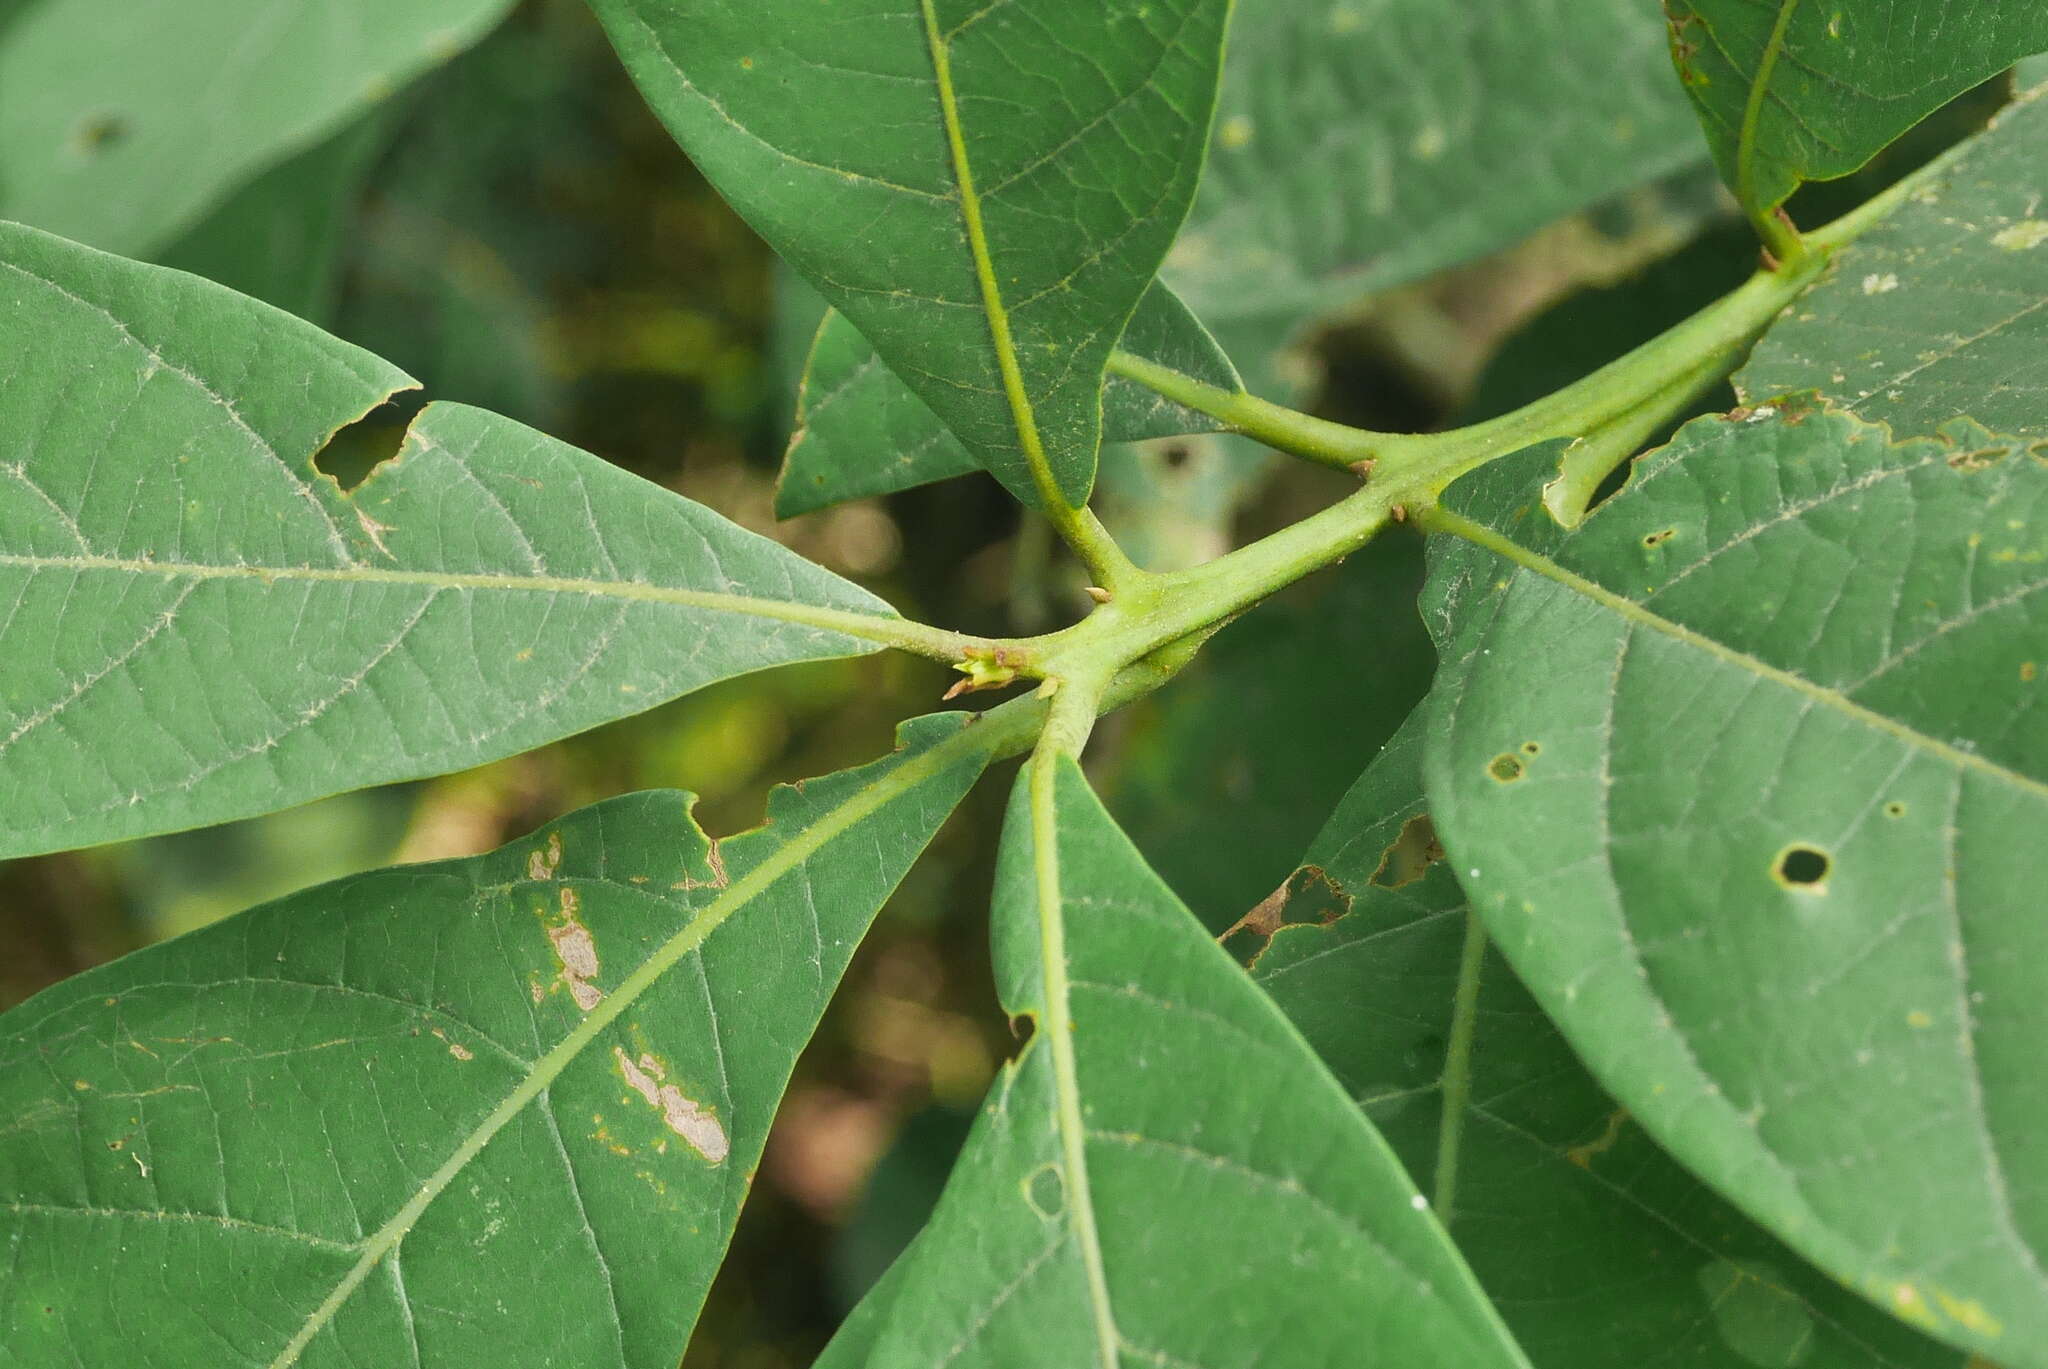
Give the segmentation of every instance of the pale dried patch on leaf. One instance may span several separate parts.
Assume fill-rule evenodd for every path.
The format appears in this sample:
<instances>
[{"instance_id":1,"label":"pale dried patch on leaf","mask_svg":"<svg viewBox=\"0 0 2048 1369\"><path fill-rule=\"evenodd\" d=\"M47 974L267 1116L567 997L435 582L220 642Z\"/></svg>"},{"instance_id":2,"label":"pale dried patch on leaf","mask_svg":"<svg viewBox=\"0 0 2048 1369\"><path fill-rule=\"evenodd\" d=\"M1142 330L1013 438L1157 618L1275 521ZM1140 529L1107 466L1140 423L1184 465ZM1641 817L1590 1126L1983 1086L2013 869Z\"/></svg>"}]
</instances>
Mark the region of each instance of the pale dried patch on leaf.
<instances>
[{"instance_id":1,"label":"pale dried patch on leaf","mask_svg":"<svg viewBox=\"0 0 2048 1369\"><path fill-rule=\"evenodd\" d=\"M546 924L546 933L560 966L558 978L582 1012L590 1012L603 1000L603 994L594 982L600 970L600 960L593 936L579 918L580 896L573 887L560 890L560 921Z\"/></svg>"},{"instance_id":2,"label":"pale dried patch on leaf","mask_svg":"<svg viewBox=\"0 0 2048 1369\"><path fill-rule=\"evenodd\" d=\"M715 1115L685 1095L677 1085L667 1081L665 1066L650 1053L643 1052L636 1061L616 1044L613 1049L616 1067L625 1084L660 1113L667 1127L711 1163L722 1163L730 1153L730 1139Z\"/></svg>"}]
</instances>

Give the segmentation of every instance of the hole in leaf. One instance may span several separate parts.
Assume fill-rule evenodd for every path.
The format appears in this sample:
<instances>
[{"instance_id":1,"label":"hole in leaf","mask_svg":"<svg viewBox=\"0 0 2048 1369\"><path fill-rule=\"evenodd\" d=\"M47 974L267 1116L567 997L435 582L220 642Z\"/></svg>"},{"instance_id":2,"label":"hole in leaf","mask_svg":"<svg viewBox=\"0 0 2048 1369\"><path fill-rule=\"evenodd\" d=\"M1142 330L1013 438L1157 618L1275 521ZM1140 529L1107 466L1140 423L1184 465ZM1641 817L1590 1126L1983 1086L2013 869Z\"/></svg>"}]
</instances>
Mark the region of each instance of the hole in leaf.
<instances>
[{"instance_id":1,"label":"hole in leaf","mask_svg":"<svg viewBox=\"0 0 2048 1369\"><path fill-rule=\"evenodd\" d=\"M1895 819L1903 817L1908 809L1903 802L1894 800L1886 803L1883 810L1886 816Z\"/></svg>"},{"instance_id":2,"label":"hole in leaf","mask_svg":"<svg viewBox=\"0 0 2048 1369\"><path fill-rule=\"evenodd\" d=\"M1019 1050L1033 1038L1036 1028L1036 1019L1027 1013L1011 1016L1010 1025L1013 1036L1019 1043Z\"/></svg>"},{"instance_id":3,"label":"hole in leaf","mask_svg":"<svg viewBox=\"0 0 2048 1369\"><path fill-rule=\"evenodd\" d=\"M1046 1164L1033 1171L1025 1180L1024 1189L1026 1201L1041 1218L1048 1221L1057 1219L1064 1211L1064 1180L1059 1168L1051 1164Z\"/></svg>"},{"instance_id":4,"label":"hole in leaf","mask_svg":"<svg viewBox=\"0 0 2048 1369\"><path fill-rule=\"evenodd\" d=\"M1351 909L1352 898L1319 867L1310 865L1301 868L1218 938L1227 950L1247 964L1254 963L1274 935L1284 926L1308 924L1329 925Z\"/></svg>"},{"instance_id":5,"label":"hole in leaf","mask_svg":"<svg viewBox=\"0 0 2048 1369\"><path fill-rule=\"evenodd\" d=\"M1645 535L1642 539L1642 545L1647 548L1656 547L1676 534L1676 528L1666 528Z\"/></svg>"},{"instance_id":6,"label":"hole in leaf","mask_svg":"<svg viewBox=\"0 0 2048 1369\"><path fill-rule=\"evenodd\" d=\"M1408 820L1386 852L1371 882L1382 887L1399 888L1422 877L1430 867L1444 858L1445 852L1436 835L1432 820L1426 812Z\"/></svg>"},{"instance_id":7,"label":"hole in leaf","mask_svg":"<svg viewBox=\"0 0 2048 1369\"><path fill-rule=\"evenodd\" d=\"M80 121L73 135L74 147L81 153L88 156L97 156L110 151L128 139L132 131L131 122L123 115L111 112L100 112L89 115Z\"/></svg>"},{"instance_id":8,"label":"hole in leaf","mask_svg":"<svg viewBox=\"0 0 2048 1369\"><path fill-rule=\"evenodd\" d=\"M1192 449L1188 444L1180 442L1166 444L1161 450L1161 460L1168 470L1178 470L1186 466L1192 456Z\"/></svg>"},{"instance_id":9,"label":"hole in leaf","mask_svg":"<svg viewBox=\"0 0 2048 1369\"><path fill-rule=\"evenodd\" d=\"M384 402L356 421L337 430L314 457L314 470L333 479L344 493L352 492L372 476L376 469L399 454L410 426L427 403L420 391L406 391Z\"/></svg>"},{"instance_id":10,"label":"hole in leaf","mask_svg":"<svg viewBox=\"0 0 2048 1369\"><path fill-rule=\"evenodd\" d=\"M1495 780L1502 783L1513 783L1524 777L1525 769L1523 761L1515 754L1503 752L1488 763L1487 772Z\"/></svg>"},{"instance_id":11,"label":"hole in leaf","mask_svg":"<svg viewBox=\"0 0 2048 1369\"><path fill-rule=\"evenodd\" d=\"M1524 742L1521 749L1524 754L1533 757L1539 755L1542 749L1540 742L1533 740Z\"/></svg>"},{"instance_id":12,"label":"hole in leaf","mask_svg":"<svg viewBox=\"0 0 2048 1369\"><path fill-rule=\"evenodd\" d=\"M1824 884L1831 868L1831 857L1824 851L1811 845L1798 844L1788 847L1780 853L1773 867L1774 877L1782 884L1790 888L1818 891Z\"/></svg>"}]
</instances>

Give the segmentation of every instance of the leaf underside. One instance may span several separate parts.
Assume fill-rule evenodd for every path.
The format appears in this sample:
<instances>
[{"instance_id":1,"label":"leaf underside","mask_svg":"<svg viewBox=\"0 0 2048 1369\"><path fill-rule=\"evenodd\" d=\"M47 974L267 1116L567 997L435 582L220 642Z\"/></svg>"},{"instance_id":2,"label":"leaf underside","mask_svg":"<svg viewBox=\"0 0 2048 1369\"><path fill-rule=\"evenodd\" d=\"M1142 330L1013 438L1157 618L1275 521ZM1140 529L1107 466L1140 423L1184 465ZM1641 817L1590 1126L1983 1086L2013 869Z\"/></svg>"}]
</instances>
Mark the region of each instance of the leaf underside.
<instances>
[{"instance_id":1,"label":"leaf underside","mask_svg":"<svg viewBox=\"0 0 2048 1369\"><path fill-rule=\"evenodd\" d=\"M510 0L358 0L273 6L257 0L201 0L122 6L118 24L98 0L40 0L0 29L0 218L17 219L116 252L144 256L171 242L237 186L263 170L313 145L417 75L457 54L496 25L511 7Z\"/></svg>"},{"instance_id":2,"label":"leaf underside","mask_svg":"<svg viewBox=\"0 0 2048 1369\"><path fill-rule=\"evenodd\" d=\"M1752 213L1769 212L1804 182L1847 176L1951 98L2003 71L2021 57L2048 50L2048 7L2008 0L1861 0L1854 4L1801 0L1665 0L1673 58L1725 179Z\"/></svg>"},{"instance_id":3,"label":"leaf underside","mask_svg":"<svg viewBox=\"0 0 2048 1369\"><path fill-rule=\"evenodd\" d=\"M880 600L703 508L511 421L465 406L432 404L412 423L401 452L349 493L314 468L314 455L331 433L411 383L400 371L297 320L191 276L121 260L18 226L0 228L0 426L20 439L0 460L0 857L239 818L361 785L441 773L502 756L650 707L705 683L781 662L862 653L872 643L787 616L818 609L860 619L893 614Z\"/></svg>"},{"instance_id":4,"label":"leaf underside","mask_svg":"<svg viewBox=\"0 0 2048 1369\"><path fill-rule=\"evenodd\" d=\"M981 461L1024 501L1041 502L1033 467L1042 467L1069 504L1084 500L1092 485L1100 434L1099 391L1105 362L1160 263L1195 191L1220 65L1227 0L921 0L857 0L825 11L805 0L600 0L594 5L647 100L724 197L858 329Z\"/></svg>"},{"instance_id":5,"label":"leaf underside","mask_svg":"<svg viewBox=\"0 0 2048 1369\"><path fill-rule=\"evenodd\" d=\"M1034 1022L1032 1038L996 1082L932 1221L824 1355L823 1366L1096 1365L1516 1365L1525 1364L1389 1152L1292 1030L1149 869L1102 809L1076 766L1061 758L1054 774L1020 776L998 867L997 970L1006 1009ZM1060 1035L1071 1039L1070 1064L1057 1059Z\"/></svg>"},{"instance_id":6,"label":"leaf underside","mask_svg":"<svg viewBox=\"0 0 2048 1369\"><path fill-rule=\"evenodd\" d=\"M1573 536L1562 538L1536 499L1551 462L1542 450L1507 459L1453 487L1447 506L1489 529L1487 545L1439 549L1429 615L1446 663L1430 705L1427 777L1432 813L1466 891L1523 979L1609 1091L1688 1167L1834 1276L1927 1331L2013 1367L2048 1364L2048 1297L2038 1253L2048 1246L2048 1094L2041 1087L2043 937L2033 836L2048 827L2048 461L2020 446L1906 441L1839 411L1789 403L1742 418L1693 423Z\"/></svg>"},{"instance_id":7,"label":"leaf underside","mask_svg":"<svg viewBox=\"0 0 2048 1369\"><path fill-rule=\"evenodd\" d=\"M1943 174L1918 189L1909 201L1839 254L1825 279L1764 337L1736 382L1747 404L1806 390L1892 428L1896 436L1934 436L1959 417L1997 434L2048 440L2048 86L2002 113L1989 131L1970 140Z\"/></svg>"},{"instance_id":8,"label":"leaf underside","mask_svg":"<svg viewBox=\"0 0 2048 1369\"><path fill-rule=\"evenodd\" d=\"M892 493L980 469L979 463L932 409L894 374L847 319L833 310L817 330L803 376L794 430L776 491L776 514L787 518L850 499ZM1227 393L1243 392L1237 373L1210 335L1166 287L1155 281L1139 304L1118 348ZM1121 377L1109 376L1102 395L1104 441L1112 443L1216 431L1217 421Z\"/></svg>"},{"instance_id":9,"label":"leaf underside","mask_svg":"<svg viewBox=\"0 0 2048 1369\"><path fill-rule=\"evenodd\" d=\"M724 1248L790 1069L876 909L988 760L969 719L953 714L908 724L904 750L876 764L774 792L764 828L713 843L696 826L683 793L641 793L581 810L487 857L374 872L310 890L71 979L0 1018L0 1242L11 1254L0 1292L0 1359L12 1365L281 1366L409 1365L471 1369L517 1348L520 1363L667 1369L675 1363Z\"/></svg>"},{"instance_id":10,"label":"leaf underside","mask_svg":"<svg viewBox=\"0 0 2048 1369\"><path fill-rule=\"evenodd\" d=\"M1960 1369L1966 1353L1928 1340L1849 1293L1719 1199L1667 1155L1592 1079L1495 949L1482 964L1452 1208L1440 1214L1486 1290L1538 1369L1736 1369L1795 1364L1804 1369ZM1433 845L1420 783L1426 728L1417 714L1353 787L1265 917L1273 928L1253 964L1253 976L1297 1026L1429 1192L1436 1188L1444 1104L1443 1082L1468 908L1451 868Z\"/></svg>"}]
</instances>

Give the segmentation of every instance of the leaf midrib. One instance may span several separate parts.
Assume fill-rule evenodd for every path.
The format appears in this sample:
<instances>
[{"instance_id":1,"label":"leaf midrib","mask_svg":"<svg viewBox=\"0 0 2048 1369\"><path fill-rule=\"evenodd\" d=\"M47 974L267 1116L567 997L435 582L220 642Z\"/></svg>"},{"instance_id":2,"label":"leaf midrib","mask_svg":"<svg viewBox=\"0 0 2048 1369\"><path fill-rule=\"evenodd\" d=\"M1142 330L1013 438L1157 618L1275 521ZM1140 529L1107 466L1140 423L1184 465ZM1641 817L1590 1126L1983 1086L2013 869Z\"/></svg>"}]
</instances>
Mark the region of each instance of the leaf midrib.
<instances>
[{"instance_id":1,"label":"leaf midrib","mask_svg":"<svg viewBox=\"0 0 2048 1369\"><path fill-rule=\"evenodd\" d=\"M1937 738L1857 702L1834 689L1760 659L1667 618L1466 517L1440 509L1429 515L1432 526L1466 539L1517 566L1557 583L1613 612L1634 625L1648 629L1790 689L1837 712L1963 770L1973 770L2038 797L2048 800L2048 784Z\"/></svg>"},{"instance_id":2,"label":"leaf midrib","mask_svg":"<svg viewBox=\"0 0 2048 1369\"><path fill-rule=\"evenodd\" d=\"M1048 462L1018 359L987 236L951 75L949 37L941 32L933 0L919 0L940 108L941 119L954 169L962 226L972 259L1001 379L1021 448L1039 497L1051 508L1068 502Z\"/></svg>"},{"instance_id":3,"label":"leaf midrib","mask_svg":"<svg viewBox=\"0 0 2048 1369\"><path fill-rule=\"evenodd\" d=\"M383 584L437 589L558 594L706 609L789 622L871 640L893 642L895 635L876 636L881 626L897 621L893 615L866 613L748 596L670 587L639 581L541 575L391 569L357 564L344 567L282 566L201 563L89 555L43 556L0 553L0 567L16 567L34 571L108 572L177 579L283 581L346 584Z\"/></svg>"},{"instance_id":4,"label":"leaf midrib","mask_svg":"<svg viewBox=\"0 0 2048 1369\"><path fill-rule=\"evenodd\" d=\"M398 1211L359 1245L360 1256L269 1365L267 1369L289 1369L387 1255L392 1253L430 1206L499 1131L546 1091L568 1066L651 987L700 945L741 907L853 825L957 761L997 742L994 728L969 728L889 770L800 832L735 881L663 943L534 1065L531 1072L466 1136Z\"/></svg>"}]
</instances>

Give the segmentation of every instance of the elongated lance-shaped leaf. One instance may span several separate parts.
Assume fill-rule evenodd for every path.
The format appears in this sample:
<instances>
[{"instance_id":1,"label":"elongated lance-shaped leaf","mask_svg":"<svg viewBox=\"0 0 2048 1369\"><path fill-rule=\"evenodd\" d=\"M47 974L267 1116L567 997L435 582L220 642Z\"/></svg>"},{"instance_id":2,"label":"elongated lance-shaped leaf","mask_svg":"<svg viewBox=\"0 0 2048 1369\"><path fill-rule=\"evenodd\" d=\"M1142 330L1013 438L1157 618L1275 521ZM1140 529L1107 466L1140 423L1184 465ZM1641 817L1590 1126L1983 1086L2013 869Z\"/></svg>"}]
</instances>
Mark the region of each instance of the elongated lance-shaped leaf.
<instances>
[{"instance_id":1,"label":"elongated lance-shaped leaf","mask_svg":"<svg viewBox=\"0 0 2048 1369\"><path fill-rule=\"evenodd\" d=\"M1476 541L1445 540L1433 568L1430 613L1445 661L1430 706L1426 776L1432 814L1460 881L1517 971L1607 1089L1689 1168L1822 1268L1894 1313L2011 1369L2048 1364L2048 1145L2039 1045L2048 1031L2048 950L2040 917L2038 840L2048 813L2048 461L1989 439L1902 441L1839 410L1786 405L1742 419L1696 420L1569 538L1561 537L1538 500L1555 452L1538 448L1489 467L1451 489L1444 521Z\"/></svg>"},{"instance_id":2,"label":"elongated lance-shaped leaf","mask_svg":"<svg viewBox=\"0 0 2048 1369\"><path fill-rule=\"evenodd\" d=\"M1726 181L1753 215L1773 210L1804 181L1833 179L1851 173L1942 104L2032 53L2048 50L2048 6L1997 0L1666 0L1672 55Z\"/></svg>"},{"instance_id":3,"label":"elongated lance-shaped leaf","mask_svg":"<svg viewBox=\"0 0 2048 1369\"><path fill-rule=\"evenodd\" d=\"M775 497L778 516L789 517L853 498L890 493L977 470L980 464L935 412L890 369L844 315L828 312L814 339L800 389L796 422ZM1155 282L1142 299L1119 345L1121 350L1213 387L1237 394L1243 387L1234 368L1205 329L1164 285ZM1219 430L1218 422L1118 375L1104 381L1103 440L1116 443Z\"/></svg>"},{"instance_id":4,"label":"elongated lance-shaped leaf","mask_svg":"<svg viewBox=\"0 0 2048 1369\"><path fill-rule=\"evenodd\" d=\"M1017 781L999 860L995 932L998 976L1006 1009L1033 1022L1032 1038L997 1080L931 1224L877 1289L881 1310L856 1313L847 1339L827 1350L822 1366L988 1365L1016 1369L1198 1364L1474 1366L1526 1364L1389 1151L1289 1026L1155 875L1110 820L1072 760L1041 754Z\"/></svg>"},{"instance_id":5,"label":"elongated lance-shaped leaf","mask_svg":"<svg viewBox=\"0 0 2048 1369\"><path fill-rule=\"evenodd\" d=\"M1298 872L1246 921L1265 938L1251 970L1395 1148L1422 1186L1501 1314L1539 1369L1751 1369L1764 1365L1822 1369L1962 1369L1968 1353L1926 1338L1846 1291L1691 1177L1599 1088L1493 946L1472 943L1468 905L1433 836L1421 788L1426 719L1417 713L1361 777L1312 844Z\"/></svg>"},{"instance_id":6,"label":"elongated lance-shaped leaf","mask_svg":"<svg viewBox=\"0 0 2048 1369\"><path fill-rule=\"evenodd\" d=\"M2048 440L2048 86L2042 86L1960 149L1953 164L1831 261L1826 278L1766 334L1736 382L1747 403L1758 404L1781 394L1811 389L1870 420L1888 422L1896 436L1932 436L1960 415L2001 434Z\"/></svg>"},{"instance_id":7,"label":"elongated lance-shaped leaf","mask_svg":"<svg viewBox=\"0 0 2048 1369\"><path fill-rule=\"evenodd\" d=\"M1250 339L1290 334L1311 317L1507 245L1544 224L1696 161L1703 155L1683 98L1671 85L1657 12L1638 0L1490 0L1480 5L1411 0L1319 4L1272 0L1241 6L1233 24L1211 156L1189 221L1164 272L1263 393L1269 367Z\"/></svg>"},{"instance_id":8,"label":"elongated lance-shaped leaf","mask_svg":"<svg viewBox=\"0 0 2048 1369\"><path fill-rule=\"evenodd\" d=\"M117 259L19 226L0 225L0 709L0 857L242 817L352 787L458 769L632 713L711 681L776 663L873 650L862 632L893 617L873 596L699 506L508 420L457 405L432 405L413 423L401 452L350 493L314 470L314 454L329 435L411 382L400 371L291 317L188 275Z\"/></svg>"},{"instance_id":9,"label":"elongated lance-shaped leaf","mask_svg":"<svg viewBox=\"0 0 2048 1369\"><path fill-rule=\"evenodd\" d=\"M991 471L1026 502L1040 502L1037 467L1069 504L1086 499L1095 473L1104 364L1162 259L1195 191L1218 77L1228 0L935 0L860 0L827 8L802 0L595 0L595 7L648 100L721 194L838 308Z\"/></svg>"},{"instance_id":10,"label":"elongated lance-shaped leaf","mask_svg":"<svg viewBox=\"0 0 2048 1369\"><path fill-rule=\"evenodd\" d=\"M675 1363L725 1245L793 1063L876 909L1006 735L1000 722L951 714L908 724L902 751L876 764L774 792L764 828L714 843L694 825L687 794L645 793L593 806L486 857L369 873L301 893L83 975L0 1017L0 1243L10 1254L0 1291L0 1343L10 1364L162 1367L406 1365L466 1369L504 1359L591 1369L667 1369Z\"/></svg>"},{"instance_id":11,"label":"elongated lance-shaped leaf","mask_svg":"<svg viewBox=\"0 0 2048 1369\"><path fill-rule=\"evenodd\" d=\"M255 0L184 0L121 6L117 23L99 0L38 0L0 28L0 218L22 220L112 251L145 255L170 242L240 183L329 135L413 77L455 55L494 27L511 7L510 0L301 0L282 7Z\"/></svg>"}]
</instances>

